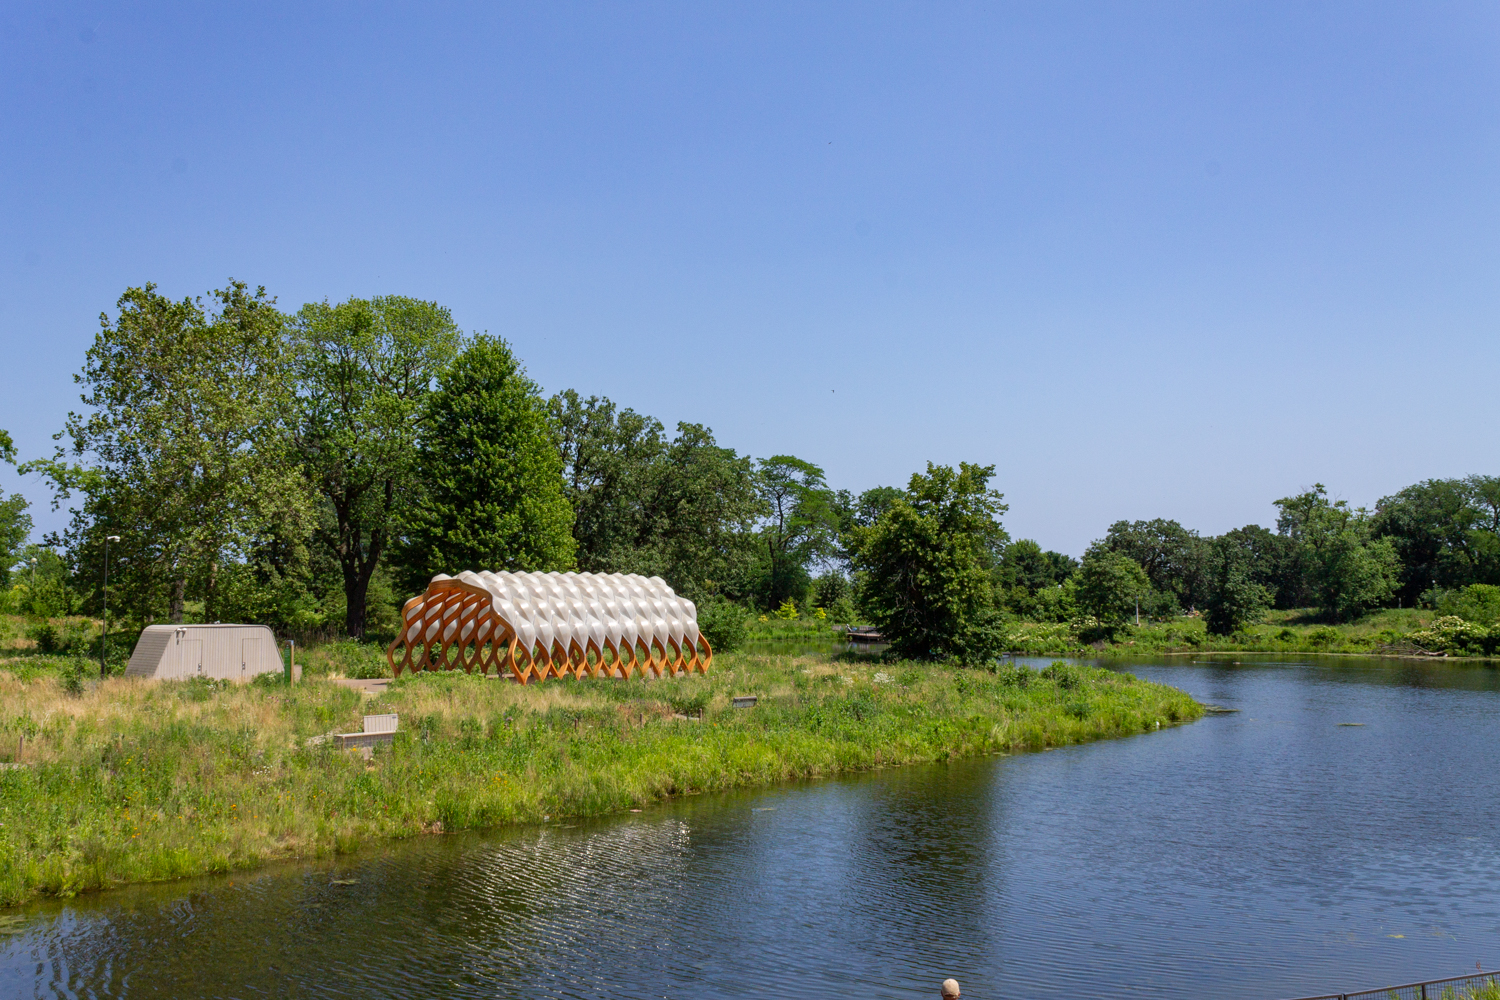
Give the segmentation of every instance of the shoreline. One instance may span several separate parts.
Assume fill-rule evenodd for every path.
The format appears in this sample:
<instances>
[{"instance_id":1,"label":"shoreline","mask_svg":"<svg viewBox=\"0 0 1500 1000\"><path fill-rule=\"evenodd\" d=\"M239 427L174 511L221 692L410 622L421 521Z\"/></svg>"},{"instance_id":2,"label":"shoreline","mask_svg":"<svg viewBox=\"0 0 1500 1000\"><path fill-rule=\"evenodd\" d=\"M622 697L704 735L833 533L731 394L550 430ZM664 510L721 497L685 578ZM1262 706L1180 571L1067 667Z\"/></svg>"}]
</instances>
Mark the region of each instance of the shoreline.
<instances>
[{"instance_id":1,"label":"shoreline","mask_svg":"<svg viewBox=\"0 0 1500 1000\"><path fill-rule=\"evenodd\" d=\"M554 681L528 686L489 684L461 673L404 677L373 698L319 678L293 686L112 680L72 697L51 677L22 680L0 671L0 689L10 713L0 720L0 747L16 747L17 727L31 726L21 767L0 771L0 905L29 900L354 853L363 845L429 834L603 816L703 792L736 790L907 765L1047 748L1147 732L1197 720L1205 709L1182 691L1097 667L1067 664L1041 671L1002 666L992 672L928 664L846 664L827 659L730 653L707 675L659 681ZM399 713L400 733L370 758L307 742L325 733L357 731L362 714ZM756 708L735 709L731 697L757 694Z\"/></svg>"}]
</instances>

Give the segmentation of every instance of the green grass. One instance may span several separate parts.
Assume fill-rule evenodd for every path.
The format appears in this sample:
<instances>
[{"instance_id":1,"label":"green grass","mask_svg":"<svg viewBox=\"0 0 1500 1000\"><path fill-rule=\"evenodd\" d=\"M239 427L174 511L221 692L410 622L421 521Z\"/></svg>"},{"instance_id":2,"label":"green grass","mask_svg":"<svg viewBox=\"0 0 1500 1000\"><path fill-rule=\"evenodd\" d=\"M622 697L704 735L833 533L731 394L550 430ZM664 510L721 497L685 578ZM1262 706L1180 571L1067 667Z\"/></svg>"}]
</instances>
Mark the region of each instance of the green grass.
<instances>
[{"instance_id":1,"label":"green grass","mask_svg":"<svg viewBox=\"0 0 1500 1000\"><path fill-rule=\"evenodd\" d=\"M1201 617L1183 616L1160 622L1127 623L1108 634L1069 623L1014 622L1010 627L1010 651L1035 655L1104 656L1149 653L1236 652L1342 653L1370 655L1402 655L1407 649L1407 636L1431 626L1440 612L1421 609L1388 609L1375 612L1355 622L1334 624L1322 622L1311 609L1268 612L1264 620L1239 634L1229 637L1208 635Z\"/></svg>"},{"instance_id":2,"label":"green grass","mask_svg":"<svg viewBox=\"0 0 1500 1000\"><path fill-rule=\"evenodd\" d=\"M273 860L350 852L376 839L617 812L675 796L972 755L1043 748L1142 732L1198 718L1203 709L1182 692L1114 672L1061 664L1039 673L1001 666L992 672L919 664L851 664L820 659L725 654L710 675L659 681L556 681L526 687L457 673L405 676L373 700L319 677L298 685L153 682L116 677L69 696L55 675L20 676L0 668L0 762L15 759L24 736L24 767L0 770L0 902L11 905L39 894L66 895L128 883L250 868ZM399 712L403 732L369 761L308 738L359 729L362 714ZM760 697L753 709L733 709L729 699L746 693Z\"/></svg>"}]
</instances>

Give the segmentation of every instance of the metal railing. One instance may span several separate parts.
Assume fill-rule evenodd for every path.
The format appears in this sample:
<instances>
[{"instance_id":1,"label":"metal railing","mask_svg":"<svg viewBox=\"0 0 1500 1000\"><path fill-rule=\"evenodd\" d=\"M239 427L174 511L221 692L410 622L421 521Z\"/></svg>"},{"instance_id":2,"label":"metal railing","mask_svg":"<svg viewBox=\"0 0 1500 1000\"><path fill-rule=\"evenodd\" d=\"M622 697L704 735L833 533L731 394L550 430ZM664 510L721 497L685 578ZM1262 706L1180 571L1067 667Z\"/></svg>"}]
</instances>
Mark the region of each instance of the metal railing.
<instances>
[{"instance_id":1,"label":"metal railing","mask_svg":"<svg viewBox=\"0 0 1500 1000\"><path fill-rule=\"evenodd\" d=\"M1468 1000L1486 990L1493 990L1500 994L1500 972L1479 972L1463 976L1340 994L1327 994L1314 997L1303 997L1296 1000Z\"/></svg>"}]
</instances>

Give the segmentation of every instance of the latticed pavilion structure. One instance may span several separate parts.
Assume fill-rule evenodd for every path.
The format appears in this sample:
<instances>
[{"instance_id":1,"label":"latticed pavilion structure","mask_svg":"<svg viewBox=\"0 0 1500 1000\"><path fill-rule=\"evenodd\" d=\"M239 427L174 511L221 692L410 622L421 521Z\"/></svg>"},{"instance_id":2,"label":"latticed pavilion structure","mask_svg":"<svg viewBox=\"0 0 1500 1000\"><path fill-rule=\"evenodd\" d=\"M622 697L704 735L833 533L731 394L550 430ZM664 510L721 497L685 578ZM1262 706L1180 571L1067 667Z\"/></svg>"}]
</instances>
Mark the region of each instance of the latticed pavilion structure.
<instances>
[{"instance_id":1,"label":"latticed pavilion structure","mask_svg":"<svg viewBox=\"0 0 1500 1000\"><path fill-rule=\"evenodd\" d=\"M694 671L707 672L713 656L709 642L699 633L695 604L677 596L661 578L626 574L483 572L435 576L426 591L404 605L402 631L387 650L392 672L449 669L509 671L520 684L552 677L630 677L637 671L660 677Z\"/></svg>"}]
</instances>

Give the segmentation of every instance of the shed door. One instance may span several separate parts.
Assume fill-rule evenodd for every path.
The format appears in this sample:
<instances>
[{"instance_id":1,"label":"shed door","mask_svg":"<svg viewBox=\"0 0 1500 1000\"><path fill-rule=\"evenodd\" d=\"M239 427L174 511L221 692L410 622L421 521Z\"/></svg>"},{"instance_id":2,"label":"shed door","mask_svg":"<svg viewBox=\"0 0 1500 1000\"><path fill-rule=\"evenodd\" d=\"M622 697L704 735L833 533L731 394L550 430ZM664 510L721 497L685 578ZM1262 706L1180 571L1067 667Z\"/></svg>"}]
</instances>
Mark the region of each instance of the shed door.
<instances>
[{"instance_id":1,"label":"shed door","mask_svg":"<svg viewBox=\"0 0 1500 1000\"><path fill-rule=\"evenodd\" d=\"M240 680L245 680L259 672L260 660L260 638L246 638L241 640Z\"/></svg>"},{"instance_id":2,"label":"shed door","mask_svg":"<svg viewBox=\"0 0 1500 1000\"><path fill-rule=\"evenodd\" d=\"M181 677L201 676L203 672L203 650L204 644L201 639L183 639L182 644Z\"/></svg>"}]
</instances>

